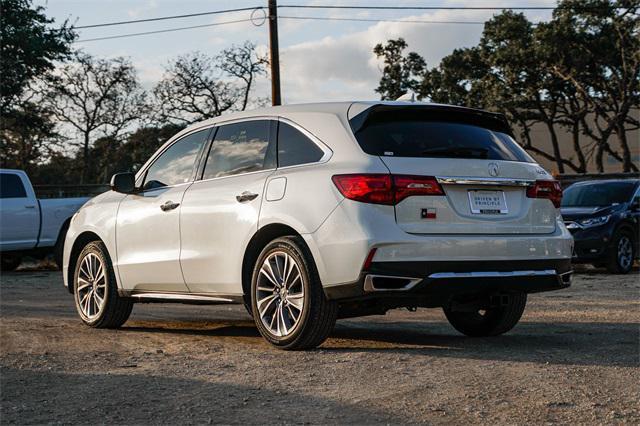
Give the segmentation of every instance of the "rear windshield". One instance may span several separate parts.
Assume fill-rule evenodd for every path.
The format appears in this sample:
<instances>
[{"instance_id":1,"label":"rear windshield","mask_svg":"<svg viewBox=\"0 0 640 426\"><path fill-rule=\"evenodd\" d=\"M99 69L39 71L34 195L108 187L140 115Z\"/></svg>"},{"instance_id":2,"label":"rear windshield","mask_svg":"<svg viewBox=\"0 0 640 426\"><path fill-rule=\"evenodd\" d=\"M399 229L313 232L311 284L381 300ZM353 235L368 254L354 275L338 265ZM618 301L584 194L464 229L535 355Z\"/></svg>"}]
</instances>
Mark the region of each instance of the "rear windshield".
<instances>
[{"instance_id":1,"label":"rear windshield","mask_svg":"<svg viewBox=\"0 0 640 426\"><path fill-rule=\"evenodd\" d=\"M612 182L575 185L569 187L563 192L562 207L600 207L629 202L634 192L636 184L633 180L628 182Z\"/></svg>"},{"instance_id":2,"label":"rear windshield","mask_svg":"<svg viewBox=\"0 0 640 426\"><path fill-rule=\"evenodd\" d=\"M467 113L461 113L426 111L412 111L408 110L369 112L367 119L357 116L351 122L354 134L362 149L368 154L382 156L410 157L449 158L479 159L535 162L511 137L505 122Z\"/></svg>"}]
</instances>

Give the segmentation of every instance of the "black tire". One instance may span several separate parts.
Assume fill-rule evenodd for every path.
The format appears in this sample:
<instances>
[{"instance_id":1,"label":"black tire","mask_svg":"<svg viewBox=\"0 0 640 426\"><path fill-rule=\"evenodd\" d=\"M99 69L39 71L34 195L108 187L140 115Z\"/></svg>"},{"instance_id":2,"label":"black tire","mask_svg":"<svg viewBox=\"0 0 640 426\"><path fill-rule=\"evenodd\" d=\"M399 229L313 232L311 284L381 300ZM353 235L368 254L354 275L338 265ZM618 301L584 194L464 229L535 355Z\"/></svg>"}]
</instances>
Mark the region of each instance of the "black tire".
<instances>
[{"instance_id":1,"label":"black tire","mask_svg":"<svg viewBox=\"0 0 640 426\"><path fill-rule=\"evenodd\" d=\"M21 256L9 254L1 254L0 259L1 271L6 272L13 271L19 267L22 261Z\"/></svg>"},{"instance_id":2,"label":"black tire","mask_svg":"<svg viewBox=\"0 0 640 426\"><path fill-rule=\"evenodd\" d=\"M474 312L451 311L448 307L443 309L446 316L451 325L458 331L468 336L477 337L496 336L507 332L513 328L519 321L524 311L526 305L527 297L527 293L510 293L507 305L498 307L492 307L485 310L483 315L480 311Z\"/></svg>"},{"instance_id":3,"label":"black tire","mask_svg":"<svg viewBox=\"0 0 640 426\"><path fill-rule=\"evenodd\" d=\"M69 228L69 222L65 222L60 231L54 247L53 253L53 257L54 261L59 269L62 269L63 265L63 256L64 244L67 232Z\"/></svg>"},{"instance_id":4,"label":"black tire","mask_svg":"<svg viewBox=\"0 0 640 426\"><path fill-rule=\"evenodd\" d=\"M254 320L261 335L271 344L281 349L290 350L301 350L315 348L324 342L333 329L336 321L338 309L337 303L326 299L312 255L301 237L295 236L287 236L273 240L263 249L254 266L251 288L251 301ZM300 272L302 283L304 295L302 303L302 309L296 323L287 335L279 336L271 331L268 326L264 324L257 306L258 292L258 278L260 274L260 270L266 259L276 252L284 252L294 260Z\"/></svg>"},{"instance_id":5,"label":"black tire","mask_svg":"<svg viewBox=\"0 0 640 426\"><path fill-rule=\"evenodd\" d=\"M73 291L76 308L81 319L86 325L96 328L118 328L126 322L132 311L133 303L130 299L119 297L117 290L117 284L113 267L107 250L104 244L100 241L94 241L87 244L78 256L76 267L74 274ZM104 297L104 305L94 318L85 314L80 306L79 293L79 277L83 259L90 254L93 254L99 258L105 271L104 276L104 282L106 286L103 293Z\"/></svg>"},{"instance_id":6,"label":"black tire","mask_svg":"<svg viewBox=\"0 0 640 426\"><path fill-rule=\"evenodd\" d=\"M615 233L611 243L610 249L607 255L607 260L606 267L608 272L616 274L628 274L632 269L634 260L636 255L635 248L635 242L633 233L627 230L620 230Z\"/></svg>"}]
</instances>

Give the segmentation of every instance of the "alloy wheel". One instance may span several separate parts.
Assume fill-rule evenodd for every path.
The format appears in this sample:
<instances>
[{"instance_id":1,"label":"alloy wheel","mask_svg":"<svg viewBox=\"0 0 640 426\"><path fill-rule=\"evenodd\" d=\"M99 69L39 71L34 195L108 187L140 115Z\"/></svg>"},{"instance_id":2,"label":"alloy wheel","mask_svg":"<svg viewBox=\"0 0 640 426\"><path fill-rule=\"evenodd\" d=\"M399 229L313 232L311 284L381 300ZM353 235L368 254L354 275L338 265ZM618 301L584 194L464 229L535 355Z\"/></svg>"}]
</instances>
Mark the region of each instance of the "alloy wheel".
<instances>
[{"instance_id":1,"label":"alloy wheel","mask_svg":"<svg viewBox=\"0 0 640 426\"><path fill-rule=\"evenodd\" d=\"M277 251L269 255L263 262L257 279L256 294L257 307L261 322L272 334L278 337L283 337L291 334L298 324L303 312L305 295L303 278L299 266L294 258L284 251Z\"/></svg>"},{"instance_id":2,"label":"alloy wheel","mask_svg":"<svg viewBox=\"0 0 640 426\"><path fill-rule=\"evenodd\" d=\"M625 270L629 268L633 260L633 250L631 240L626 236L622 236L619 241L617 250L618 254L618 262L621 268Z\"/></svg>"},{"instance_id":3,"label":"alloy wheel","mask_svg":"<svg viewBox=\"0 0 640 426\"><path fill-rule=\"evenodd\" d=\"M89 320L92 320L99 316L105 305L107 288L106 283L105 269L102 261L99 256L93 253L88 253L82 258L80 267L78 272L76 286L77 302L82 314Z\"/></svg>"}]
</instances>

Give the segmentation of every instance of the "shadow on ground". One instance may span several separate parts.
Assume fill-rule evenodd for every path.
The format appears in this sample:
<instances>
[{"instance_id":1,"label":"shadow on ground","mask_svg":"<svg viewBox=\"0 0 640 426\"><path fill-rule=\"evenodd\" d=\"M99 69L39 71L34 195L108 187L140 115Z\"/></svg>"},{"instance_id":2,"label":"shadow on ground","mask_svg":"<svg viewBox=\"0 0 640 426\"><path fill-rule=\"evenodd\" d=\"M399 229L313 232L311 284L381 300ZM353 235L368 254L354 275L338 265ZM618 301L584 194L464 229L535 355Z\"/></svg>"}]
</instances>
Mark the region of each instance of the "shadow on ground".
<instances>
[{"instance_id":1,"label":"shadow on ground","mask_svg":"<svg viewBox=\"0 0 640 426\"><path fill-rule=\"evenodd\" d=\"M640 355L637 350L640 343L638 332L639 324L635 323L566 322L560 323L522 322L511 332L504 335L488 338L470 338L458 334L445 323L427 322L345 322L339 322L329 340L320 348L325 351L342 353L357 352L379 352L405 354L416 354L467 359L496 360L521 362L613 366L637 366L640 361ZM126 333L160 333L198 336L255 338L257 344L264 343L252 321L237 321L221 323L201 323L197 322L165 323L161 326L155 322L136 322L134 326L126 326L121 330ZM608 356L612 351L616 353L615 357Z\"/></svg>"},{"instance_id":2,"label":"shadow on ground","mask_svg":"<svg viewBox=\"0 0 640 426\"><path fill-rule=\"evenodd\" d=\"M231 384L143 375L113 375L84 372L70 374L36 371L17 370L12 368L0 367L0 382L3 389L11 389L10 393L2 392L1 416L3 424L23 424L27 418L30 424L62 423L67 424L179 424L258 424L267 409L270 417L280 423L353 423L360 424L383 423L403 423L408 420L370 411L363 408L318 397Z\"/></svg>"}]
</instances>

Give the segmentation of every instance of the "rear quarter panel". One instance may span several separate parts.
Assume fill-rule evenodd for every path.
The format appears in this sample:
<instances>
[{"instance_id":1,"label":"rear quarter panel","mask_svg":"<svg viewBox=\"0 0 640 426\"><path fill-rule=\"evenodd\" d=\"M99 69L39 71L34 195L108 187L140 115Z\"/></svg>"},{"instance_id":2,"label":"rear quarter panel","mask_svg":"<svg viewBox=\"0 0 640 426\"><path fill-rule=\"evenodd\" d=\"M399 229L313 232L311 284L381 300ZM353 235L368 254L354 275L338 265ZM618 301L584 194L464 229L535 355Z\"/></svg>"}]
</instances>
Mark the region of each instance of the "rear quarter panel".
<instances>
[{"instance_id":1,"label":"rear quarter panel","mask_svg":"<svg viewBox=\"0 0 640 426\"><path fill-rule=\"evenodd\" d=\"M321 278L326 275L323 258L313 238L308 237L317 230L340 204L344 199L333 183L332 176L337 174L360 173L388 173L388 170L378 157L366 155L357 144L346 121L338 115L322 113L298 113L287 114L284 118L303 128L332 151L331 157L325 162L281 168L276 170L267 181L265 192L269 192L269 183L275 179L286 178L286 186L283 198L273 201L264 201L260 210L259 228L275 223L288 225L301 234L307 243L313 255Z\"/></svg>"}]
</instances>

